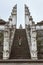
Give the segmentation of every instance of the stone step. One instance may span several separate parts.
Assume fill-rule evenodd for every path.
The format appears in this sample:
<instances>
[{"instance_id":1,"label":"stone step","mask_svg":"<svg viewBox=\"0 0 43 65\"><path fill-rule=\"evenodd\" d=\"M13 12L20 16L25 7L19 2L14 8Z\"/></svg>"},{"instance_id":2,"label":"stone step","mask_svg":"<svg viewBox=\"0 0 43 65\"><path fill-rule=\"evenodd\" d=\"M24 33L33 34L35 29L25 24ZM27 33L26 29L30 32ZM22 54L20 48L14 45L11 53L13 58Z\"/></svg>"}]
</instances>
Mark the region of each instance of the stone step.
<instances>
[{"instance_id":1,"label":"stone step","mask_svg":"<svg viewBox=\"0 0 43 65\"><path fill-rule=\"evenodd\" d=\"M26 32L26 30L24 29L16 29L15 34L13 41L11 52L10 57L10 59L30 59L31 57L30 56L30 52L27 39Z\"/></svg>"}]
</instances>

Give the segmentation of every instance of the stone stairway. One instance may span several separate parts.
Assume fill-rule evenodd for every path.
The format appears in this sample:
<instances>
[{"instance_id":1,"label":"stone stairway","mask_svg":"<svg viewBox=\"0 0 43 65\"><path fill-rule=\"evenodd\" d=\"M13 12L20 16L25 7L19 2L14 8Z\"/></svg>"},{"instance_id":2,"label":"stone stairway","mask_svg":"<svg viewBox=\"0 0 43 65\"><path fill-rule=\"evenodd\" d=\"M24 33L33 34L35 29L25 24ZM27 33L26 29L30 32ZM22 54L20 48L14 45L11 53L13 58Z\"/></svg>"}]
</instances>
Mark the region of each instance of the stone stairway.
<instances>
[{"instance_id":1,"label":"stone stairway","mask_svg":"<svg viewBox=\"0 0 43 65\"><path fill-rule=\"evenodd\" d=\"M0 45L0 59L4 58L3 57L3 45Z\"/></svg>"},{"instance_id":2,"label":"stone stairway","mask_svg":"<svg viewBox=\"0 0 43 65\"><path fill-rule=\"evenodd\" d=\"M24 29L16 29L14 37L12 46L10 56L9 58L12 59L30 59L31 57L30 56L30 52L28 43L26 34L26 30Z\"/></svg>"},{"instance_id":3,"label":"stone stairway","mask_svg":"<svg viewBox=\"0 0 43 65\"><path fill-rule=\"evenodd\" d=\"M38 55L38 59L43 59L43 30L39 30L38 32L37 30L37 45Z\"/></svg>"},{"instance_id":4,"label":"stone stairway","mask_svg":"<svg viewBox=\"0 0 43 65\"><path fill-rule=\"evenodd\" d=\"M0 32L0 59L4 58L3 57L3 34L4 33Z\"/></svg>"},{"instance_id":5,"label":"stone stairway","mask_svg":"<svg viewBox=\"0 0 43 65\"><path fill-rule=\"evenodd\" d=\"M38 59L43 59L43 44L39 43L37 49L38 47Z\"/></svg>"}]
</instances>

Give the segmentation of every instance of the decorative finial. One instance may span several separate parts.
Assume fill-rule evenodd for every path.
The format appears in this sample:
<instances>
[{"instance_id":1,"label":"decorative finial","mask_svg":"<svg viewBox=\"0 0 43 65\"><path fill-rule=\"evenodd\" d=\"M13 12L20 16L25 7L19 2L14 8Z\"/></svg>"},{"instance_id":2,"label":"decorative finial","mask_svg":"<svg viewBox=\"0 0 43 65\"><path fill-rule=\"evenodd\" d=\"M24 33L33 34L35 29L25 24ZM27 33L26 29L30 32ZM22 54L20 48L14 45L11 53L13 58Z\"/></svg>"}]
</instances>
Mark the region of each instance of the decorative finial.
<instances>
[{"instance_id":1,"label":"decorative finial","mask_svg":"<svg viewBox=\"0 0 43 65\"><path fill-rule=\"evenodd\" d=\"M33 20L32 15L31 17L30 15L29 20Z\"/></svg>"},{"instance_id":2,"label":"decorative finial","mask_svg":"<svg viewBox=\"0 0 43 65\"><path fill-rule=\"evenodd\" d=\"M22 26L21 23L19 29L22 29Z\"/></svg>"}]
</instances>

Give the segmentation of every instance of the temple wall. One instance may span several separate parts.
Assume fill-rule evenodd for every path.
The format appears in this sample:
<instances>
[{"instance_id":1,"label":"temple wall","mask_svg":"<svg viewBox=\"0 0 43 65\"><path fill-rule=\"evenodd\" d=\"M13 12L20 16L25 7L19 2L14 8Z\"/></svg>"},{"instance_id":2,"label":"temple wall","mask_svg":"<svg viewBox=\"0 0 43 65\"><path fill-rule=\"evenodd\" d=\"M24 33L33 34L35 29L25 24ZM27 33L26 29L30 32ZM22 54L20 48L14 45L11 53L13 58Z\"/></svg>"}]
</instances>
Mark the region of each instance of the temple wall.
<instances>
[{"instance_id":1,"label":"temple wall","mask_svg":"<svg viewBox=\"0 0 43 65\"><path fill-rule=\"evenodd\" d=\"M43 25L39 25L41 26L37 25L36 28L36 30L41 30L42 29L43 31Z\"/></svg>"},{"instance_id":2,"label":"temple wall","mask_svg":"<svg viewBox=\"0 0 43 65\"><path fill-rule=\"evenodd\" d=\"M4 25L0 25L0 30L4 30Z\"/></svg>"}]
</instances>

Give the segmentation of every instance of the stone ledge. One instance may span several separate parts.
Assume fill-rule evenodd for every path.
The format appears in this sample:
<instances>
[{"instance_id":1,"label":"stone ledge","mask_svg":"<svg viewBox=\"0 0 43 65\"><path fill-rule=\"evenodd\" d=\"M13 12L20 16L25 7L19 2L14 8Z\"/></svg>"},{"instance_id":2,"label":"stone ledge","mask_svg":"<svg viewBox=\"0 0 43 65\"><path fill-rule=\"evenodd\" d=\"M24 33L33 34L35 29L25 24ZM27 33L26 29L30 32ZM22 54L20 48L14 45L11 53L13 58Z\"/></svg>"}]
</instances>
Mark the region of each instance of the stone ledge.
<instances>
[{"instance_id":1,"label":"stone ledge","mask_svg":"<svg viewBox=\"0 0 43 65\"><path fill-rule=\"evenodd\" d=\"M37 60L25 59L11 59L7 60L0 60L0 63L43 63L43 59L41 60Z\"/></svg>"}]
</instances>

